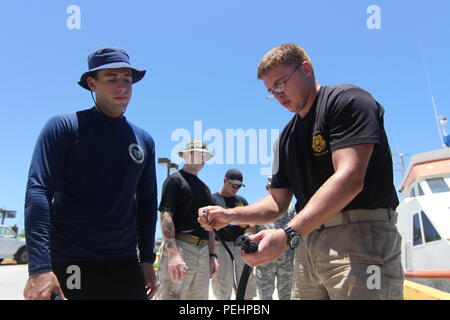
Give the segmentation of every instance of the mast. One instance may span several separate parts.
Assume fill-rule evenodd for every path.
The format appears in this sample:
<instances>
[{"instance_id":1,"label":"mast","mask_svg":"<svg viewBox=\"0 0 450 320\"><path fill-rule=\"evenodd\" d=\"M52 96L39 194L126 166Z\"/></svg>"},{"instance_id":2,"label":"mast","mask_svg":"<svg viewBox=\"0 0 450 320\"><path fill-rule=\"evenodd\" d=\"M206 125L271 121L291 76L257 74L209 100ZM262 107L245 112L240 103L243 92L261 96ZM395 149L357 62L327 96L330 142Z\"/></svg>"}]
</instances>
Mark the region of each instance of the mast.
<instances>
[{"instance_id":1,"label":"mast","mask_svg":"<svg viewBox=\"0 0 450 320\"><path fill-rule=\"evenodd\" d=\"M424 53L422 45L420 41L419 40L419 44L421 52L422 59L424 67L430 95L431 98L434 115L436 122L439 135L439 140L440 140L442 144L442 148L446 148L447 147L444 141L444 137L441 128L439 117L443 117L438 115L437 111L435 98L433 94L429 72Z\"/></svg>"}]
</instances>

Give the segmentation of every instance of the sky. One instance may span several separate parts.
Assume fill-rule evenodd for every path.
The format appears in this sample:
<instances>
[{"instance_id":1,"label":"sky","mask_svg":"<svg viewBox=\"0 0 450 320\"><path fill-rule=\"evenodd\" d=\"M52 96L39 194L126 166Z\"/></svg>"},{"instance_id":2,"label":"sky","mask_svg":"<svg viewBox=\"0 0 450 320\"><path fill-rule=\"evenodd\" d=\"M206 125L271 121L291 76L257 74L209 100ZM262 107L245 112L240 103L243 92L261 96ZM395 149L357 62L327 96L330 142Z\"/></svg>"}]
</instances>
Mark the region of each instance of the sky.
<instances>
[{"instance_id":1,"label":"sky","mask_svg":"<svg viewBox=\"0 0 450 320\"><path fill-rule=\"evenodd\" d=\"M93 104L89 93L76 84L81 74L87 70L87 55L100 47L111 46L123 48L129 53L133 65L148 70L145 78L133 86L133 97L126 112L127 119L150 133L156 142L156 158L167 157L181 165L183 161L175 155L187 134L192 138L200 137L214 146L215 160L208 163L198 175L214 192L220 190L226 169L237 168L243 172L245 186L239 193L252 203L265 195L264 187L270 164L272 136L282 129L293 115L275 101L265 99L266 91L261 81L256 78L256 68L263 55L272 48L283 43L294 43L304 47L311 57L317 80L323 85L354 84L370 92L385 109L385 125L392 151L405 154L405 165L411 155L441 148L440 137L432 105L431 95L436 100L437 113L450 117L450 2L445 0L413 1L400 0L392 1L377 0L255 1L150 1L83 0L33 1L16 0L3 2L0 14L0 32L2 43L0 54L2 65L0 115L0 209L17 210L17 218L4 221L6 225L17 224L23 230L24 195L30 161L36 139L45 122L52 116L90 108ZM159 197L166 174L166 167L156 165ZM233 134L248 133L247 146L233 146ZM399 159L394 157L395 185L399 185L401 178ZM158 225L157 236L162 235Z\"/></svg>"}]
</instances>

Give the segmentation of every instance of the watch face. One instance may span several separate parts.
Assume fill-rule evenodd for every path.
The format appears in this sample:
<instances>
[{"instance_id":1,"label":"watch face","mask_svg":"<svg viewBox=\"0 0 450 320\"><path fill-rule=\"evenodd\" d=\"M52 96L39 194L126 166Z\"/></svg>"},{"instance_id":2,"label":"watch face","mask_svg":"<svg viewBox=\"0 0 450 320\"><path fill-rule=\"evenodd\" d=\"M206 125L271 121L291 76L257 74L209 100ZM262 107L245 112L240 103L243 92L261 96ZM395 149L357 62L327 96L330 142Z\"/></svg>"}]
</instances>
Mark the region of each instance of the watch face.
<instances>
[{"instance_id":1,"label":"watch face","mask_svg":"<svg viewBox=\"0 0 450 320\"><path fill-rule=\"evenodd\" d=\"M292 237L290 241L290 246L294 248L298 246L300 242L300 237L297 235L296 235Z\"/></svg>"}]
</instances>

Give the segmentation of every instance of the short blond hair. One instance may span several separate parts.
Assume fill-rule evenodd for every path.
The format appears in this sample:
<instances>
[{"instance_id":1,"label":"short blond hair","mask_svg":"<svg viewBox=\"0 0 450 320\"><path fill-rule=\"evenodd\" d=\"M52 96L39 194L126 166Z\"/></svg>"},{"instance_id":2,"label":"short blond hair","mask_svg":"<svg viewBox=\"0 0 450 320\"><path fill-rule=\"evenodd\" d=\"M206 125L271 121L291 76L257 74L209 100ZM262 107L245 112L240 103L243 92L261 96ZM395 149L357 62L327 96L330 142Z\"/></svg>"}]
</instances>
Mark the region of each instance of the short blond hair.
<instances>
[{"instance_id":1,"label":"short blond hair","mask_svg":"<svg viewBox=\"0 0 450 320\"><path fill-rule=\"evenodd\" d=\"M258 66L257 77L259 80L265 74L274 68L280 65L291 65L305 61L312 62L309 56L305 50L297 45L293 44L283 44L272 49L265 54L261 60Z\"/></svg>"}]
</instances>

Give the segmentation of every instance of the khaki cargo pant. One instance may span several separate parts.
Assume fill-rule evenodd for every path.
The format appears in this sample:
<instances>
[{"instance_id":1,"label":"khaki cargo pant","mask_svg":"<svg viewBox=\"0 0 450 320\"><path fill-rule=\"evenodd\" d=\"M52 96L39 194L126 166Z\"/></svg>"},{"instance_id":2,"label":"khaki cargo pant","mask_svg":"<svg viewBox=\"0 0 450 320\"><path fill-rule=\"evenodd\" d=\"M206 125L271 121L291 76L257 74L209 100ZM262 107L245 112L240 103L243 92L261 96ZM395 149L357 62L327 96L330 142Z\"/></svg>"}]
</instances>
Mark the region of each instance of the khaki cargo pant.
<instances>
[{"instance_id":1,"label":"khaki cargo pant","mask_svg":"<svg viewBox=\"0 0 450 320\"><path fill-rule=\"evenodd\" d=\"M170 279L168 271L168 257L166 249L165 247L163 251L158 271L160 286L157 292L155 299L160 300L208 300L210 275L209 250L207 244L199 246L180 240L176 240L178 249L188 268L186 273L180 284L174 284ZM174 286L178 286L177 290L179 294L175 295L173 293Z\"/></svg>"},{"instance_id":2,"label":"khaki cargo pant","mask_svg":"<svg viewBox=\"0 0 450 320\"><path fill-rule=\"evenodd\" d=\"M233 265L228 253L220 241L216 241L215 244L216 251L218 255L219 269L216 277L212 279L212 286L213 292L217 300L230 300L233 290ZM237 286L239 283L244 264L240 254L241 247L236 246L233 242L226 242L235 259L236 267ZM245 294L245 298L252 298L256 297L256 281L253 272L249 275Z\"/></svg>"},{"instance_id":3,"label":"khaki cargo pant","mask_svg":"<svg viewBox=\"0 0 450 320\"><path fill-rule=\"evenodd\" d=\"M272 300L276 284L276 286L279 300L291 300L292 284L293 284L294 254L290 250L294 249L287 249L280 257L268 264L255 267L256 284L260 301L261 300Z\"/></svg>"},{"instance_id":4,"label":"khaki cargo pant","mask_svg":"<svg viewBox=\"0 0 450 320\"><path fill-rule=\"evenodd\" d=\"M333 299L343 300L348 299L378 300L391 299L403 299L403 282L404 276L401 261L401 237L394 223L369 221L371 222L350 222L346 224L316 230L303 238L303 243L295 250L294 282L292 299L312 299L316 300Z\"/></svg>"}]
</instances>

